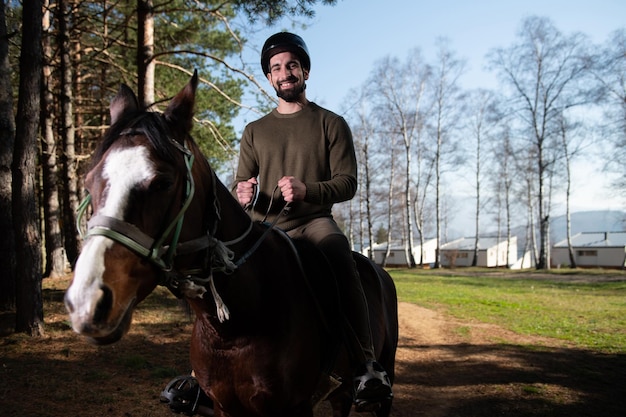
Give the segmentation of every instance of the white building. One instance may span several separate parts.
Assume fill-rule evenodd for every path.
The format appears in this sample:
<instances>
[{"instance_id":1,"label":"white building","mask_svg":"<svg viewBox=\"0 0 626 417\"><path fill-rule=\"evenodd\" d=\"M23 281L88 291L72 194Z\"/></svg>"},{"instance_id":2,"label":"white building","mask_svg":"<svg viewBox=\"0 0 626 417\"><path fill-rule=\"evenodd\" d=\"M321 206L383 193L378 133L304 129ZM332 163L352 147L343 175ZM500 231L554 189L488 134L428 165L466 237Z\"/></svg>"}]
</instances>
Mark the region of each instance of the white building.
<instances>
[{"instance_id":1,"label":"white building","mask_svg":"<svg viewBox=\"0 0 626 417\"><path fill-rule=\"evenodd\" d=\"M436 239L429 239L424 242L423 250L418 241L413 248L413 256L417 265L419 265L421 257L423 257L422 262L425 265L429 265L434 264L436 251ZM407 251L404 243L392 241L389 256L386 265L390 267L397 266L407 266L409 263L407 257ZM387 242L376 244L371 248L366 248L364 255L368 256L371 250L373 254L373 259L375 263L382 265L387 249Z\"/></svg>"},{"instance_id":2,"label":"white building","mask_svg":"<svg viewBox=\"0 0 626 417\"><path fill-rule=\"evenodd\" d=\"M532 251L527 251L518 258L516 262L510 265L510 269L526 269L535 268L536 266L535 260L531 252Z\"/></svg>"},{"instance_id":3,"label":"white building","mask_svg":"<svg viewBox=\"0 0 626 417\"><path fill-rule=\"evenodd\" d=\"M478 237L477 267L506 267L514 264L517 260L517 236L512 236L508 245L506 238L499 239L496 237ZM443 267L459 267L472 266L475 245L476 241L475 237L461 238L447 243L441 246L441 262Z\"/></svg>"},{"instance_id":4,"label":"white building","mask_svg":"<svg viewBox=\"0 0 626 417\"><path fill-rule=\"evenodd\" d=\"M626 232L582 232L571 237L577 267L610 268L624 268L626 260ZM551 260L551 266L555 267L570 266L570 260L567 239L557 243L552 247Z\"/></svg>"}]
</instances>

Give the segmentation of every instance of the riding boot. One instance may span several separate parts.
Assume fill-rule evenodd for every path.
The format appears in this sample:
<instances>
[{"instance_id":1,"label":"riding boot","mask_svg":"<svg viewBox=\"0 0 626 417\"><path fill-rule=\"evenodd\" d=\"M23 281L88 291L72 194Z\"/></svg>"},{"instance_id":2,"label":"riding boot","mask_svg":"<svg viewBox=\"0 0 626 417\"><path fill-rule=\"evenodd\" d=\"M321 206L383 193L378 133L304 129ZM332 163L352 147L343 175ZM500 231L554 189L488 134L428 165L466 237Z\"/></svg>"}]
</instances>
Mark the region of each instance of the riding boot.
<instances>
[{"instance_id":1,"label":"riding boot","mask_svg":"<svg viewBox=\"0 0 626 417\"><path fill-rule=\"evenodd\" d=\"M357 411L361 412L374 411L378 409L383 401L389 400L392 396L391 384L387 374L381 365L377 363L373 343L373 339L369 319L369 312L367 302L360 277L350 251L348 251L349 256L341 255L346 253L345 247L349 248L347 240L344 236L331 235L320 242L319 246L330 259L334 268L337 273L344 314L349 324L349 328L354 332L359 344L355 349L360 363L355 373L354 382L354 400ZM343 245L344 251L338 250Z\"/></svg>"},{"instance_id":2,"label":"riding boot","mask_svg":"<svg viewBox=\"0 0 626 417\"><path fill-rule=\"evenodd\" d=\"M213 405L213 401L204 392L201 388L192 371L191 375L184 375L178 376L170 381L160 395L160 401L168 405L170 409L173 413L191 416L197 415L204 416L214 416Z\"/></svg>"},{"instance_id":3,"label":"riding boot","mask_svg":"<svg viewBox=\"0 0 626 417\"><path fill-rule=\"evenodd\" d=\"M392 397L390 380L381 365L376 362L369 319L367 302L348 240L332 218L328 217L314 219L302 226L289 230L287 234L296 239L304 238L315 244L326 257L336 273L343 313L349 323L346 332L355 333L358 343L347 343L358 363L354 381L354 400L357 411L375 411L385 401ZM347 339L354 338L349 333Z\"/></svg>"}]
</instances>

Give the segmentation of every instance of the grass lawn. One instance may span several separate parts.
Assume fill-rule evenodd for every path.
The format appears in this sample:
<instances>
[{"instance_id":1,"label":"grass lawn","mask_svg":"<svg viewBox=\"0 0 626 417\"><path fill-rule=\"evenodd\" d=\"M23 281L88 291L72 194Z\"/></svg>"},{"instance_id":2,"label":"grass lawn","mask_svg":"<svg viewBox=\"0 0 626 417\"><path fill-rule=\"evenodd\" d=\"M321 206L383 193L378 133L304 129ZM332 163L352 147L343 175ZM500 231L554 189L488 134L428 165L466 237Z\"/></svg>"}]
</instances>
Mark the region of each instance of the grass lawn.
<instances>
[{"instance_id":1,"label":"grass lawn","mask_svg":"<svg viewBox=\"0 0 626 417\"><path fill-rule=\"evenodd\" d=\"M547 278L545 272L540 277L534 272L513 273L502 276L489 271L475 273L470 276L464 274L442 273L435 270L400 269L389 271L397 286L399 300L442 311L460 318L496 324L521 334L545 336L569 341L581 348L611 353L626 353L626 275L620 280L605 281L601 279L602 272L584 271L591 279L579 280L564 279L564 272L554 271Z\"/></svg>"}]
</instances>

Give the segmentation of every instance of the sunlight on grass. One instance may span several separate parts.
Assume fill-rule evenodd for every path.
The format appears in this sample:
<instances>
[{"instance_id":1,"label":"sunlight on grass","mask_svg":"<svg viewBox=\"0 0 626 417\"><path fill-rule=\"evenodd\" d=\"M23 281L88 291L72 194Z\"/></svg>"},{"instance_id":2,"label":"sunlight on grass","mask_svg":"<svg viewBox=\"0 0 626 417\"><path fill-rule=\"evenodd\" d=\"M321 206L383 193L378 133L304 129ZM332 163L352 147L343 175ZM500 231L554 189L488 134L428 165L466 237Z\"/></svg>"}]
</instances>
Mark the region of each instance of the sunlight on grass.
<instances>
[{"instance_id":1,"label":"sunlight on grass","mask_svg":"<svg viewBox=\"0 0 626 417\"><path fill-rule=\"evenodd\" d=\"M441 276L432 271L408 270L391 270L391 274L396 284L400 300L435 309L443 310L456 317L496 324L521 334L545 336L569 341L580 347L614 353L626 351L626 281L602 282L564 282L558 280L559 275L555 275L555 279L531 279L521 274L512 278L486 276Z\"/></svg>"}]
</instances>

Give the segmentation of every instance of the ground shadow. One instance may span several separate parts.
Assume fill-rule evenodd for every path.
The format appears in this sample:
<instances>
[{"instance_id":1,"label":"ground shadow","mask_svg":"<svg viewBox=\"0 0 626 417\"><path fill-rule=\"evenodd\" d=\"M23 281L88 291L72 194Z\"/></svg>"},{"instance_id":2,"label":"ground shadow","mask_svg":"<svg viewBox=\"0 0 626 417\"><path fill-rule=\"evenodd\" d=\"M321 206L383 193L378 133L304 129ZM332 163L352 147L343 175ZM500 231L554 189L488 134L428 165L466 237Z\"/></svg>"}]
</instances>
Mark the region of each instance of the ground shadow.
<instances>
[{"instance_id":1,"label":"ground shadow","mask_svg":"<svg viewBox=\"0 0 626 417\"><path fill-rule=\"evenodd\" d=\"M402 402L412 402L413 415L428 416L462 417L485 416L531 417L561 416L565 417L590 416L616 417L623 416L626 409L626 354L601 354L584 350L529 347L505 344L479 345L459 344L455 345L429 346L413 345L403 347L414 351L417 358L433 349L444 352L440 361L397 362L399 372L396 381L400 388L407 387L414 395L395 399L394 409L399 411L410 407ZM405 416L401 411L397 416Z\"/></svg>"},{"instance_id":2,"label":"ground shadow","mask_svg":"<svg viewBox=\"0 0 626 417\"><path fill-rule=\"evenodd\" d=\"M23 343L26 336L16 335L0 339L1 368L0 373L0 415L33 417L108 416L132 417L155 416L172 416L169 410L159 402L159 393L174 375L189 372L188 350L189 342L184 340L167 343L144 336L131 334L117 344L99 347L90 345L67 330L67 337L30 341L30 349L14 350ZM173 331L168 329L154 329L155 334Z\"/></svg>"}]
</instances>

